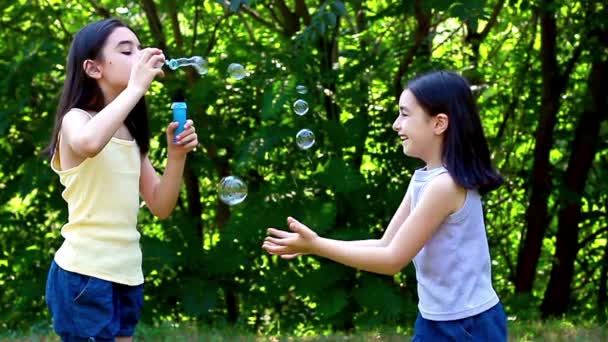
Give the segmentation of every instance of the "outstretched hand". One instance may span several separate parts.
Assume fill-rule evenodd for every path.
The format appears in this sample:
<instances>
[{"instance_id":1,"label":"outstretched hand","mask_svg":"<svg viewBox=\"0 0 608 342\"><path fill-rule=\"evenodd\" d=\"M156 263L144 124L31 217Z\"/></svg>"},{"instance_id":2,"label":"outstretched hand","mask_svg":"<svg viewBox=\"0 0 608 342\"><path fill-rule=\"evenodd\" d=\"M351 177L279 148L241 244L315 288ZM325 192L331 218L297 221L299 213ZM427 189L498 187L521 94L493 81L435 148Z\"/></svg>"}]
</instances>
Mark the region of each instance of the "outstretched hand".
<instances>
[{"instance_id":1,"label":"outstretched hand","mask_svg":"<svg viewBox=\"0 0 608 342\"><path fill-rule=\"evenodd\" d=\"M297 256L312 253L316 242L319 236L312 230L292 217L288 217L287 222L289 229L293 232L290 232L273 228L268 228L267 233L269 236L266 237L262 246L269 254L278 255L285 259L291 259Z\"/></svg>"}]
</instances>

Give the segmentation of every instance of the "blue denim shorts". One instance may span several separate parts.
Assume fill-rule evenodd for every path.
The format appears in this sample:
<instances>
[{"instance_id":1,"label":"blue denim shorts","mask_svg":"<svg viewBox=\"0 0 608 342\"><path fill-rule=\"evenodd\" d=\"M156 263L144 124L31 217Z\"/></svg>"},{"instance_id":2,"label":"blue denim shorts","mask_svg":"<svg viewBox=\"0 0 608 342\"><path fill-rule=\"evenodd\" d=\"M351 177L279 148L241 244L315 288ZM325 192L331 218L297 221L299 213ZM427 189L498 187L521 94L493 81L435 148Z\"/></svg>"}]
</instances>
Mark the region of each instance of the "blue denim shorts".
<instances>
[{"instance_id":1,"label":"blue denim shorts","mask_svg":"<svg viewBox=\"0 0 608 342\"><path fill-rule=\"evenodd\" d=\"M453 341L457 342L464 341L478 341L507 342L507 319L503 308L500 302L498 304L482 313L462 319L449 321L433 321L425 319L419 313L415 323L413 342L432 341L432 342L449 341Z\"/></svg>"},{"instance_id":2,"label":"blue denim shorts","mask_svg":"<svg viewBox=\"0 0 608 342\"><path fill-rule=\"evenodd\" d=\"M63 270L53 261L49 271L46 286L46 302L52 316L54 329L63 341L113 341L116 336L132 336L136 325L140 319L141 309L143 305L143 285L135 286L129 286Z\"/></svg>"}]
</instances>

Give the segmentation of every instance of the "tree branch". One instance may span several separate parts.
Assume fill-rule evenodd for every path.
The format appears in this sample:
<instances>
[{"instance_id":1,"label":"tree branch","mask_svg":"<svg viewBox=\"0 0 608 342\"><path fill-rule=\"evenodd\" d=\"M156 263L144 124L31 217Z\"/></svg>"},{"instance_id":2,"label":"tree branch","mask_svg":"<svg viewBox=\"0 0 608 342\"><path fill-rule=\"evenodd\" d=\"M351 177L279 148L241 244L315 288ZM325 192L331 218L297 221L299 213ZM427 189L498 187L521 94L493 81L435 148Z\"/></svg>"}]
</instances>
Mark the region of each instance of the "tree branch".
<instances>
[{"instance_id":1,"label":"tree branch","mask_svg":"<svg viewBox=\"0 0 608 342\"><path fill-rule=\"evenodd\" d=\"M523 86L525 78L525 74L529 71L530 66L531 52L534 51L533 47L536 40L536 28L538 19L536 13L532 15L531 26L531 39L526 50L527 52L524 59L524 63L522 63L517 73L516 80L520 82L516 84L515 91L512 92L513 96L505 111L505 114L494 139L495 143L498 143L502 137L505 131L507 123L511 115L513 115L520 99L520 91ZM528 32L528 26L525 31ZM509 154L513 151L511 150Z\"/></svg>"},{"instance_id":2,"label":"tree branch","mask_svg":"<svg viewBox=\"0 0 608 342\"><path fill-rule=\"evenodd\" d=\"M141 2L145 13L148 20L151 32L156 42L156 44L161 50L165 51L167 48L165 37L163 33L162 27L155 4L152 0L142 0Z\"/></svg>"},{"instance_id":3,"label":"tree branch","mask_svg":"<svg viewBox=\"0 0 608 342\"><path fill-rule=\"evenodd\" d=\"M194 49L197 37L198 31L198 27L199 15L201 0L197 0L195 6L195 14L193 26L193 32L191 44L190 50L191 48L191 54L194 54Z\"/></svg>"},{"instance_id":4,"label":"tree branch","mask_svg":"<svg viewBox=\"0 0 608 342\"><path fill-rule=\"evenodd\" d=\"M296 5L295 12L297 16L297 17L302 18L304 23L306 26L310 25L311 21L311 16L310 16L308 8L305 2L305 0L296 0Z\"/></svg>"},{"instance_id":5,"label":"tree branch","mask_svg":"<svg viewBox=\"0 0 608 342\"><path fill-rule=\"evenodd\" d=\"M221 22L233 14L230 12L226 12L216 23L214 26L213 33L212 31L211 37L208 42L208 44L205 53L206 56L210 54L215 45L217 41L217 32L219 29Z\"/></svg>"},{"instance_id":6,"label":"tree branch","mask_svg":"<svg viewBox=\"0 0 608 342\"><path fill-rule=\"evenodd\" d=\"M569 60L565 64L564 70L559 77L560 83L560 92L564 91L570 78L570 76L576 64L582 53L583 41L586 41L589 37L587 36L588 32L584 32L578 44L575 48ZM584 11L583 27L585 28L588 27L590 14L589 15L590 8L587 6Z\"/></svg>"},{"instance_id":7,"label":"tree branch","mask_svg":"<svg viewBox=\"0 0 608 342\"><path fill-rule=\"evenodd\" d=\"M462 25L460 25L450 33L450 35L443 40L432 48L432 52L434 52L436 50L451 39L454 36L462 29Z\"/></svg>"},{"instance_id":8,"label":"tree branch","mask_svg":"<svg viewBox=\"0 0 608 342\"><path fill-rule=\"evenodd\" d=\"M504 5L505 1L501 0L498 0L494 7L493 6L493 11L491 16L486 25L482 31L479 35L480 40L483 41L489 33L491 29L497 22L498 15L499 15Z\"/></svg>"},{"instance_id":9,"label":"tree branch","mask_svg":"<svg viewBox=\"0 0 608 342\"><path fill-rule=\"evenodd\" d=\"M580 249L587 245L589 243L593 241L600 235L604 233L608 232L608 226L602 228L597 230L593 233L586 237L586 238L579 242L578 247Z\"/></svg>"},{"instance_id":10,"label":"tree branch","mask_svg":"<svg viewBox=\"0 0 608 342\"><path fill-rule=\"evenodd\" d=\"M286 32L286 36L292 36L298 31L299 25L298 17L293 13L290 10L287 6L284 0L275 0L281 14L284 19L283 21L284 25L283 26Z\"/></svg>"},{"instance_id":11,"label":"tree branch","mask_svg":"<svg viewBox=\"0 0 608 342\"><path fill-rule=\"evenodd\" d=\"M68 31L63 22L60 15L56 13L56 15L55 19L58 21L60 29L62 30L65 36L63 40L62 38L63 41L69 41L72 36L72 34ZM44 2L48 7L52 12L53 10L53 9L52 5L47 2L49 1L44 1Z\"/></svg>"},{"instance_id":12,"label":"tree branch","mask_svg":"<svg viewBox=\"0 0 608 342\"><path fill-rule=\"evenodd\" d=\"M265 8L266 7L270 13L272 17L279 25L284 31L285 29L285 23L279 17L274 10L272 6L273 5L266 4Z\"/></svg>"},{"instance_id":13,"label":"tree branch","mask_svg":"<svg viewBox=\"0 0 608 342\"><path fill-rule=\"evenodd\" d=\"M241 9L241 10L249 15L256 21L275 32L284 33L281 29L276 27L272 22L268 21L261 17L259 13L248 6L242 4Z\"/></svg>"},{"instance_id":14,"label":"tree branch","mask_svg":"<svg viewBox=\"0 0 608 342\"><path fill-rule=\"evenodd\" d=\"M238 15L241 20L242 20L247 32L249 36L251 41L255 44L257 44L257 42L255 38L255 36L251 27L242 14L243 13L238 12Z\"/></svg>"},{"instance_id":15,"label":"tree branch","mask_svg":"<svg viewBox=\"0 0 608 342\"><path fill-rule=\"evenodd\" d=\"M183 53L183 41L178 17L176 0L169 0L169 16L170 16L175 43L180 53Z\"/></svg>"},{"instance_id":16,"label":"tree branch","mask_svg":"<svg viewBox=\"0 0 608 342\"><path fill-rule=\"evenodd\" d=\"M108 18L112 16L109 10L98 4L97 1L93 0L88 0L88 1L97 13L98 14L103 17L106 18Z\"/></svg>"},{"instance_id":17,"label":"tree branch","mask_svg":"<svg viewBox=\"0 0 608 342\"><path fill-rule=\"evenodd\" d=\"M415 57L424 40L427 38L430 31L431 23L429 14L423 10L421 0L415 0L415 14L418 24L416 29L414 42L400 62L398 70L393 79L393 85L396 99L398 100L402 90L401 80Z\"/></svg>"}]
</instances>

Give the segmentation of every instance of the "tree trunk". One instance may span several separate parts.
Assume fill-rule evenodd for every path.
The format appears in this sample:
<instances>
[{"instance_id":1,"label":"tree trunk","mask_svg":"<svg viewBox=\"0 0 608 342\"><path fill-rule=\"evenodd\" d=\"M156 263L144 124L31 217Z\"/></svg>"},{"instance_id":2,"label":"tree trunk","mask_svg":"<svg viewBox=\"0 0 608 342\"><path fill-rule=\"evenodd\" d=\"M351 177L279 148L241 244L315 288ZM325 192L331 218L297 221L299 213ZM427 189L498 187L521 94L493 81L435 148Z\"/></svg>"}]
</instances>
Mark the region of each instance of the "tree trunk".
<instances>
[{"instance_id":1,"label":"tree trunk","mask_svg":"<svg viewBox=\"0 0 608 342\"><path fill-rule=\"evenodd\" d=\"M469 84L479 84L483 83L479 73L476 72L478 67L479 59L480 47L494 25L496 25L498 17L504 5L504 1L500 0L493 6L492 14L484 28L481 32L477 32L478 28L476 24L473 24L473 20L466 20L465 24L467 28L467 33L465 37L465 41L471 48L471 53L469 57L469 65L474 72L468 78Z\"/></svg>"},{"instance_id":2,"label":"tree trunk","mask_svg":"<svg viewBox=\"0 0 608 342\"><path fill-rule=\"evenodd\" d=\"M192 218L194 222L194 227L199 243L199 247L202 248L204 242L203 239L203 235L204 235L201 217L203 210L199 186L199 182L196 174L192 169L192 163L190 158L186 161L186 166L184 172L184 181L186 188L187 200L188 204L189 214Z\"/></svg>"},{"instance_id":3,"label":"tree trunk","mask_svg":"<svg viewBox=\"0 0 608 342\"><path fill-rule=\"evenodd\" d=\"M359 85L359 94L363 94L362 98L355 100L359 102L357 114L358 118L363 121L363 126L368 128L369 122L369 90L370 82L367 77L364 76L360 78ZM365 129L362 135L356 144L355 149L355 154L353 158L353 167L358 173L362 164L363 155L365 152L365 143L369 130ZM366 31L368 27L367 19L364 5L362 0L355 1L356 23L357 33ZM370 44L369 39L364 38L360 40L359 46L361 51L366 54L369 53L368 48Z\"/></svg>"},{"instance_id":4,"label":"tree trunk","mask_svg":"<svg viewBox=\"0 0 608 342\"><path fill-rule=\"evenodd\" d=\"M328 36L320 36L319 41L320 73L323 76L321 81L324 88L324 105L327 117L328 120L339 121L339 117L340 111L335 100L337 91L337 73L333 70L333 66L338 60L338 42L340 22L340 17L337 17L336 24L332 34L328 34Z\"/></svg>"},{"instance_id":5,"label":"tree trunk","mask_svg":"<svg viewBox=\"0 0 608 342\"><path fill-rule=\"evenodd\" d=\"M581 215L581 200L584 194L585 185L597 150L601 124L607 117L605 106L608 101L608 94L603 87L603 81L608 78L608 60L593 62L588 81L588 87L590 108L586 109L579 119L569 161L564 180L565 186L565 192L562 197L557 236L555 256L550 279L541 308L543 316L557 316L565 313L568 308L576 256L579 248L578 240L579 226Z\"/></svg>"},{"instance_id":6,"label":"tree trunk","mask_svg":"<svg viewBox=\"0 0 608 342\"><path fill-rule=\"evenodd\" d=\"M519 249L515 284L516 292L522 293L531 292L534 280L544 235L549 223L548 210L547 204L551 189L550 175L551 171L549 155L553 142L553 131L556 124L556 118L560 105L561 83L556 56L556 42L557 30L554 12L550 9L553 5L553 0L545 0L542 4L540 19L541 29L541 43L540 54L542 65L542 78L543 86L541 98L540 118L535 135L534 157L532 175L532 185L529 203L526 213L527 228L523 244Z\"/></svg>"}]
</instances>

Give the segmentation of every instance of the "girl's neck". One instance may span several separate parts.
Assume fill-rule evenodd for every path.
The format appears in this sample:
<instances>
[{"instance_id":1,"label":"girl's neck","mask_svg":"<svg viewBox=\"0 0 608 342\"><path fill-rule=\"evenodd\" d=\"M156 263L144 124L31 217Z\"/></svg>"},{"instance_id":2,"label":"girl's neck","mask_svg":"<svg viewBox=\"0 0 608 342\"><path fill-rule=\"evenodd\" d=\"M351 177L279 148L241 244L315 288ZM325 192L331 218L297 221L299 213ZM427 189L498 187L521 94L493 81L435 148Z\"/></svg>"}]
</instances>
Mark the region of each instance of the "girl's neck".
<instances>
[{"instance_id":1,"label":"girl's neck","mask_svg":"<svg viewBox=\"0 0 608 342\"><path fill-rule=\"evenodd\" d=\"M427 163L425 167L425 170L429 171L434 169L439 168L444 166L443 163Z\"/></svg>"},{"instance_id":2,"label":"girl's neck","mask_svg":"<svg viewBox=\"0 0 608 342\"><path fill-rule=\"evenodd\" d=\"M429 158L424 159L425 165L426 163L425 169L429 170L444 166L441 153L438 150L436 153L432 153L432 156L428 157Z\"/></svg>"},{"instance_id":3,"label":"girl's neck","mask_svg":"<svg viewBox=\"0 0 608 342\"><path fill-rule=\"evenodd\" d=\"M103 95L104 99L104 106L106 106L114 100L122 91L123 90L117 90L107 86L103 84L99 84L99 86Z\"/></svg>"}]
</instances>

